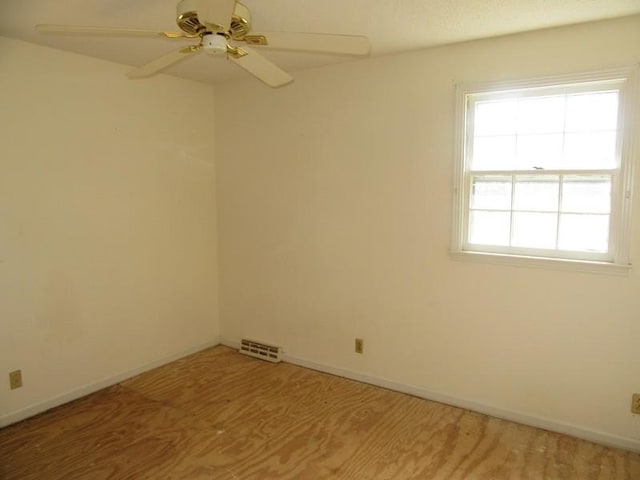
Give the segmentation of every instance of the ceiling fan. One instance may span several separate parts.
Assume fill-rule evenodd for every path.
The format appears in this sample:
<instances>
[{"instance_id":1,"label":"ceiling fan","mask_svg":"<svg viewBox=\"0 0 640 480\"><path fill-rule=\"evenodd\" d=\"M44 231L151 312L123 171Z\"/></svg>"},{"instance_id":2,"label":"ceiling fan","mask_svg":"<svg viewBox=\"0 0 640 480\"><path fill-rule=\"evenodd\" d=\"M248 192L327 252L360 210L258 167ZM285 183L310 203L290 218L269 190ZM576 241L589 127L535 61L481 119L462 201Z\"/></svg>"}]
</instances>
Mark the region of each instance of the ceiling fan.
<instances>
[{"instance_id":1,"label":"ceiling fan","mask_svg":"<svg viewBox=\"0 0 640 480\"><path fill-rule=\"evenodd\" d=\"M171 39L199 39L198 43L190 45L168 53L127 73L128 78L140 78L150 76L187 57L203 52L213 56L225 57L271 87L278 87L293 81L292 76L280 68L251 47L304 52L321 53L355 56L365 56L369 54L370 46L368 38L363 36L316 33L269 32L253 32L250 11L245 5L234 0L180 0L177 5L177 24L182 32L170 32L123 28L42 24L35 27L40 33L121 36L158 36Z\"/></svg>"}]
</instances>

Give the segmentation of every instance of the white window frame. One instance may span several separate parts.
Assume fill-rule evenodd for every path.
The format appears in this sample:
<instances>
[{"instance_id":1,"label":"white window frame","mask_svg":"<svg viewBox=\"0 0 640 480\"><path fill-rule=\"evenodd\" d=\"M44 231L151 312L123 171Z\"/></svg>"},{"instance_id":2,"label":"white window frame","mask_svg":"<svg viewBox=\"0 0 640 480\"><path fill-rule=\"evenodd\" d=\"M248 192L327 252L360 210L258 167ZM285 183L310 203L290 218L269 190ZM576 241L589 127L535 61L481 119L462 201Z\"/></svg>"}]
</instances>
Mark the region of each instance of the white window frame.
<instances>
[{"instance_id":1,"label":"white window frame","mask_svg":"<svg viewBox=\"0 0 640 480\"><path fill-rule=\"evenodd\" d=\"M454 259L539 267L559 267L574 270L621 274L626 274L631 266L629 255L630 248L632 189L634 155L633 148L637 112L634 107L640 99L638 94L639 72L638 66L602 71L522 80L511 82L491 82L456 85L456 118L454 188L451 254ZM467 116L469 103L475 98L482 95L525 95L533 90L548 89L552 92L570 89L577 91L585 84L615 84L619 92L619 107L617 156L619 164L613 172L612 199L610 222L609 252L607 258L585 255L545 256L545 251L484 246L472 246L467 243L471 174L469 170L467 154L470 140L468 135L467 126L470 120ZM561 171L544 171L545 174L570 174L579 172ZM526 174L530 171L506 171L506 174ZM497 175L505 172L490 172Z\"/></svg>"}]
</instances>

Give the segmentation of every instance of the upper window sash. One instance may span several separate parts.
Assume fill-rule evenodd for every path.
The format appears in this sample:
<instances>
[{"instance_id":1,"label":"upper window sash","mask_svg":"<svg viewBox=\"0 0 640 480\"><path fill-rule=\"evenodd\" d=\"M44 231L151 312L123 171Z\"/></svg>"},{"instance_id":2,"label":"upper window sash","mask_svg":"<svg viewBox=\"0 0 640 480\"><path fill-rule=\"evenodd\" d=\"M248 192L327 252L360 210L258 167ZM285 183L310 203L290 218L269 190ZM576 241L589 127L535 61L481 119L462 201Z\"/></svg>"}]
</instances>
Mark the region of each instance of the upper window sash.
<instances>
[{"instance_id":1,"label":"upper window sash","mask_svg":"<svg viewBox=\"0 0 640 480\"><path fill-rule=\"evenodd\" d=\"M625 82L619 80L591 82L578 88L579 92L567 86L534 90L530 89L507 92L467 94L466 151L466 171L496 170L586 170L619 168L620 162L621 135L618 129L624 120L620 116L620 90Z\"/></svg>"}]
</instances>

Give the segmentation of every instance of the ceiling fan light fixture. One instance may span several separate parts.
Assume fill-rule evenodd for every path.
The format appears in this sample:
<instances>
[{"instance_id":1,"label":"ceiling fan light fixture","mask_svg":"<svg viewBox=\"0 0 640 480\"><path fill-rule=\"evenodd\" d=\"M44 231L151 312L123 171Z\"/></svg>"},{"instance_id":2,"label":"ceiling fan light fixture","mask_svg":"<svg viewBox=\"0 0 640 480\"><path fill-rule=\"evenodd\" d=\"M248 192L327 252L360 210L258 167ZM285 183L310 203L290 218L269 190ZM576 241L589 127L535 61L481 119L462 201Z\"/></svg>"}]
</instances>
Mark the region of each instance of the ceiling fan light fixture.
<instances>
[{"instance_id":1,"label":"ceiling fan light fixture","mask_svg":"<svg viewBox=\"0 0 640 480\"><path fill-rule=\"evenodd\" d=\"M257 33L252 31L251 13L248 8L237 0L178 0L176 21L181 32L171 32L125 28L61 25L39 25L35 28L42 33L58 34L102 35L119 37L134 36L156 36L172 39L192 38L199 39L198 43L172 51L134 69L126 74L130 78L139 78L148 77L168 68L187 57L203 52L212 57L223 58L238 66L259 80L272 87L280 87L289 83L293 80L290 74L280 68L259 52L260 49L356 56L367 56L370 51L369 41L365 36L322 33L268 32Z\"/></svg>"},{"instance_id":2,"label":"ceiling fan light fixture","mask_svg":"<svg viewBox=\"0 0 640 480\"><path fill-rule=\"evenodd\" d=\"M202 36L202 43L204 51L209 55L215 56L226 55L227 53L227 41L224 35L209 33Z\"/></svg>"}]
</instances>

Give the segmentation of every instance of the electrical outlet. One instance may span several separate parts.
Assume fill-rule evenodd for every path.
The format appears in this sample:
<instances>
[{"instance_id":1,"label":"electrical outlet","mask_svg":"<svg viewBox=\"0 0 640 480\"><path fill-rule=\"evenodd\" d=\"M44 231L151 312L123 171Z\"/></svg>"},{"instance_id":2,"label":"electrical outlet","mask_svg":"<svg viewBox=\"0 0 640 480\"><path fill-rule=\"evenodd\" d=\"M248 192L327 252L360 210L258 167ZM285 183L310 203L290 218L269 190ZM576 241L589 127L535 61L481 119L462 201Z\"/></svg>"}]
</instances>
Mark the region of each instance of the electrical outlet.
<instances>
[{"instance_id":1,"label":"electrical outlet","mask_svg":"<svg viewBox=\"0 0 640 480\"><path fill-rule=\"evenodd\" d=\"M21 370L16 370L9 373L10 388L11 390L16 389L22 387L23 384L22 379L22 374Z\"/></svg>"},{"instance_id":2,"label":"electrical outlet","mask_svg":"<svg viewBox=\"0 0 640 480\"><path fill-rule=\"evenodd\" d=\"M632 413L636 414L640 414L640 393L634 393L632 397L632 404L631 409Z\"/></svg>"},{"instance_id":3,"label":"electrical outlet","mask_svg":"<svg viewBox=\"0 0 640 480\"><path fill-rule=\"evenodd\" d=\"M363 353L364 345L364 340L360 338L356 338L355 341L355 352L361 354Z\"/></svg>"}]
</instances>

